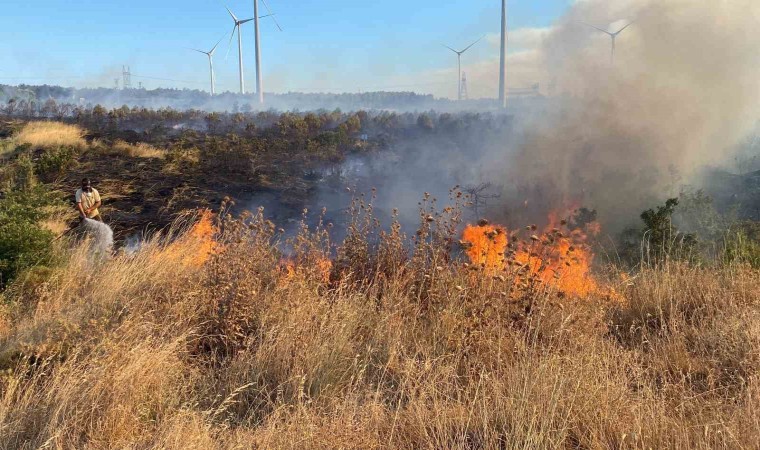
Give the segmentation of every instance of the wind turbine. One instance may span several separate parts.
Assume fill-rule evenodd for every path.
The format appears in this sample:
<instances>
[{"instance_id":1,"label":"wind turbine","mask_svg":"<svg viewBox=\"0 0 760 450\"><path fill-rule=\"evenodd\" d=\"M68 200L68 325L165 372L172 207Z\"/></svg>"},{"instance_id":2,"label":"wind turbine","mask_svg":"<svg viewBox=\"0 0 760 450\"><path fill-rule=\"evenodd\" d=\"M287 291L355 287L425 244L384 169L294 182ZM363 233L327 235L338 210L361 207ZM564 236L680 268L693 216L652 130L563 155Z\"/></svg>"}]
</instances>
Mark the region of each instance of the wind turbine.
<instances>
[{"instance_id":1,"label":"wind turbine","mask_svg":"<svg viewBox=\"0 0 760 450\"><path fill-rule=\"evenodd\" d=\"M458 62L458 100L462 100L461 77L461 56L468 50L473 46L483 39L483 36L459 52L458 51L444 44L444 46L453 52L457 54Z\"/></svg>"},{"instance_id":2,"label":"wind turbine","mask_svg":"<svg viewBox=\"0 0 760 450\"><path fill-rule=\"evenodd\" d=\"M614 57L616 45L616 39L619 34L624 30L634 23L636 21L632 21L625 25L624 27L613 33L590 24L584 22L584 24L606 34L611 37L611 53L610 64L614 66Z\"/></svg>"},{"instance_id":3,"label":"wind turbine","mask_svg":"<svg viewBox=\"0 0 760 450\"><path fill-rule=\"evenodd\" d=\"M244 75L243 60L241 31L240 26L255 19L252 18L250 19L239 20L232 12L229 8L225 7L226 11L227 10L234 22L232 33L230 39L230 46L236 30L238 34L239 69L240 87L240 93L245 95ZM229 53L229 47L228 50Z\"/></svg>"},{"instance_id":4,"label":"wind turbine","mask_svg":"<svg viewBox=\"0 0 760 450\"><path fill-rule=\"evenodd\" d=\"M211 92L211 96L215 96L215 77L213 65L213 56L219 44L224 37L219 40L211 50L207 52L202 50L196 49L190 49L197 52L207 55L209 61L210 73Z\"/></svg>"},{"instance_id":5,"label":"wind turbine","mask_svg":"<svg viewBox=\"0 0 760 450\"><path fill-rule=\"evenodd\" d=\"M259 18L271 17L280 31L283 31L270 9L266 1L267 0L262 0L267 10L268 14L264 16L259 17L258 12L258 0L253 0L254 12L255 44L256 76L256 88L259 104L264 104L263 84L262 75L260 41Z\"/></svg>"}]
</instances>

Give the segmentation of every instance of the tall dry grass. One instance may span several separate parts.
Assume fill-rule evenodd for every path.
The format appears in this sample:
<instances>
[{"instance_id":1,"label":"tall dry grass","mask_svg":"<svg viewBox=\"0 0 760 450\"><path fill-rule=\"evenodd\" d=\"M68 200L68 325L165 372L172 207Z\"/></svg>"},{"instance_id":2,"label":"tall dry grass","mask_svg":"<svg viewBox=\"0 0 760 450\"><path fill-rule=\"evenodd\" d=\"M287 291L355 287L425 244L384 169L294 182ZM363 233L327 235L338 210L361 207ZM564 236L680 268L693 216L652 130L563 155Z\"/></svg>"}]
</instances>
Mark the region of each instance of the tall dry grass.
<instances>
[{"instance_id":1,"label":"tall dry grass","mask_svg":"<svg viewBox=\"0 0 760 450\"><path fill-rule=\"evenodd\" d=\"M208 245L189 237L167 247L153 240L139 252L95 264L82 249L43 286L14 286L7 294L11 306L4 313L8 326L0 328L0 362L5 370L0 385L0 448L391 448L395 449L444 448L756 448L760 438L760 279L757 271L741 267L707 269L674 264L644 270L617 289L621 297L562 298L549 286L509 290L510 280L491 277L449 259L432 227L421 230L412 249L402 245L403 237L394 231L370 241L371 221L355 222L327 280L318 262L326 256L327 237L323 230L305 230L288 245L287 268L276 228L258 215L246 221L226 220L217 254L202 266L175 254L195 254Z\"/></svg>"},{"instance_id":2,"label":"tall dry grass","mask_svg":"<svg viewBox=\"0 0 760 450\"><path fill-rule=\"evenodd\" d=\"M162 158L165 156L166 152L151 145L143 142L132 144L121 140L117 140L103 150L114 155L125 155L138 158Z\"/></svg>"},{"instance_id":3,"label":"tall dry grass","mask_svg":"<svg viewBox=\"0 0 760 450\"><path fill-rule=\"evenodd\" d=\"M28 122L13 138L19 144L27 144L34 147L49 148L65 146L69 146L77 148L83 148L86 144L84 137L84 132L80 127L60 122L44 121Z\"/></svg>"}]
</instances>

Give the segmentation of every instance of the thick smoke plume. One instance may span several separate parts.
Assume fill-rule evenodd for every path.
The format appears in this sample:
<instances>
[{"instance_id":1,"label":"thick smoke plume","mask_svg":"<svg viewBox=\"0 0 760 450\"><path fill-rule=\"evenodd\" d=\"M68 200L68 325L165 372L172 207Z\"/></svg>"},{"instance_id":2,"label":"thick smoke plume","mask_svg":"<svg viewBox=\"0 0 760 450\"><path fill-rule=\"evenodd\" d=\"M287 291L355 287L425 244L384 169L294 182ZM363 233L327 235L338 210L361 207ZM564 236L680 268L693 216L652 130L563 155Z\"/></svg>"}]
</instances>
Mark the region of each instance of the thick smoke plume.
<instances>
[{"instance_id":1,"label":"thick smoke plume","mask_svg":"<svg viewBox=\"0 0 760 450\"><path fill-rule=\"evenodd\" d=\"M666 195L673 195L680 184L689 181L697 169L706 165L720 163L754 127L760 98L760 50L760 3L755 0L705 1L681 0L586 0L577 2L547 37L543 47L547 71L561 94L547 114L526 125L519 146L491 176L504 172L512 187L509 193L513 200L543 203L542 208L558 208L582 204L597 208L604 222L621 225L637 211ZM618 37L614 65L609 62L610 37L586 24L604 28L612 21L611 31L616 31L630 21L636 21Z\"/></svg>"}]
</instances>

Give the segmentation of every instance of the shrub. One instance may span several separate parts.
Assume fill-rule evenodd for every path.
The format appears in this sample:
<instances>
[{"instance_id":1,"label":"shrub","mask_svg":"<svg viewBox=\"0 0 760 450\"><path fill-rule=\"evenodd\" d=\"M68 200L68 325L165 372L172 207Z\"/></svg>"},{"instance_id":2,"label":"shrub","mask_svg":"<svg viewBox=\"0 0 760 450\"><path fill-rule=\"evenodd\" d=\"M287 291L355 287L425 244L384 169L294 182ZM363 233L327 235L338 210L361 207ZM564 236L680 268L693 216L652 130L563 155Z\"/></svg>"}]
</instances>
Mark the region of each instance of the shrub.
<instances>
[{"instance_id":1,"label":"shrub","mask_svg":"<svg viewBox=\"0 0 760 450\"><path fill-rule=\"evenodd\" d=\"M630 228L622 233L620 239L620 254L623 261L634 265L640 263L642 259L647 262L656 264L670 258L680 259L693 257L697 242L696 234L682 232L673 224L673 216L679 203L679 198L671 198L666 201L664 205L642 212L640 217L644 225L642 229Z\"/></svg>"},{"instance_id":2,"label":"shrub","mask_svg":"<svg viewBox=\"0 0 760 450\"><path fill-rule=\"evenodd\" d=\"M760 225L756 222L747 222L738 224L728 232L724 242L723 255L723 259L724 263L729 264L737 262L747 264L756 269L760 268Z\"/></svg>"},{"instance_id":3,"label":"shrub","mask_svg":"<svg viewBox=\"0 0 760 450\"><path fill-rule=\"evenodd\" d=\"M0 288L16 278L20 272L33 266L50 264L53 254L51 245L53 240L53 234L41 227L38 223L46 216L42 208L51 202L50 194L40 187L36 187L27 191L12 191L0 200Z\"/></svg>"},{"instance_id":4,"label":"shrub","mask_svg":"<svg viewBox=\"0 0 760 450\"><path fill-rule=\"evenodd\" d=\"M35 166L35 171L40 178L44 181L52 181L64 175L66 171L74 165L77 151L74 147L68 146L60 146L62 147L52 148L44 150L37 160Z\"/></svg>"},{"instance_id":5,"label":"shrub","mask_svg":"<svg viewBox=\"0 0 760 450\"><path fill-rule=\"evenodd\" d=\"M11 163L7 164L0 169L0 177L5 189L14 189L24 191L31 189L37 184L34 167L34 163L28 153L22 153Z\"/></svg>"}]
</instances>

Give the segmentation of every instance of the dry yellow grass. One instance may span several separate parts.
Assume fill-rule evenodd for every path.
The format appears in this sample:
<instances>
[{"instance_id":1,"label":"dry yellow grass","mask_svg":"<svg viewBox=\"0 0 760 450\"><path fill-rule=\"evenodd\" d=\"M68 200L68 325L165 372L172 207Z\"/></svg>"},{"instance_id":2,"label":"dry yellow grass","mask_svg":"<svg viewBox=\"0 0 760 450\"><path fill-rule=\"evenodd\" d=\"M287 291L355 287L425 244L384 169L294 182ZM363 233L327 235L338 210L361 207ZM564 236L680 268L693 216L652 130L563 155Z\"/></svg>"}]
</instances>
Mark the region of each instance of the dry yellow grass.
<instances>
[{"instance_id":1,"label":"dry yellow grass","mask_svg":"<svg viewBox=\"0 0 760 450\"><path fill-rule=\"evenodd\" d=\"M19 144L28 144L34 147L40 147L44 148L64 146L69 146L81 148L87 144L83 137L84 133L80 127L59 122L38 121L29 123L24 126L19 133L14 136L14 140Z\"/></svg>"},{"instance_id":2,"label":"dry yellow grass","mask_svg":"<svg viewBox=\"0 0 760 450\"><path fill-rule=\"evenodd\" d=\"M674 264L643 271L622 289L623 302L602 298L562 299L548 288L504 294L504 282L439 259L436 252L406 259L394 238L388 238L376 260L367 259L366 242L355 240L342 249L332 280L327 283L313 262L323 256L320 235L306 235L294 244L297 275L284 273L279 252L269 244L274 228L260 219L249 225L227 223L224 251L199 268L173 258L154 241L138 253L94 264L82 248L44 286L11 288L5 328L0 326L0 363L7 372L0 379L0 448L266 448L437 449L756 448L760 436L760 275L744 267L706 269ZM185 252L194 253L205 244L184 238Z\"/></svg>"},{"instance_id":3,"label":"dry yellow grass","mask_svg":"<svg viewBox=\"0 0 760 450\"><path fill-rule=\"evenodd\" d=\"M50 231L57 236L62 234L69 229L69 225L66 220L56 218L53 218L42 221L40 224L42 227Z\"/></svg>"},{"instance_id":4,"label":"dry yellow grass","mask_svg":"<svg viewBox=\"0 0 760 450\"><path fill-rule=\"evenodd\" d=\"M120 154L125 154L132 157L149 158L164 158L165 152L157 148L145 143L130 144L120 140L113 143L111 151Z\"/></svg>"}]
</instances>

